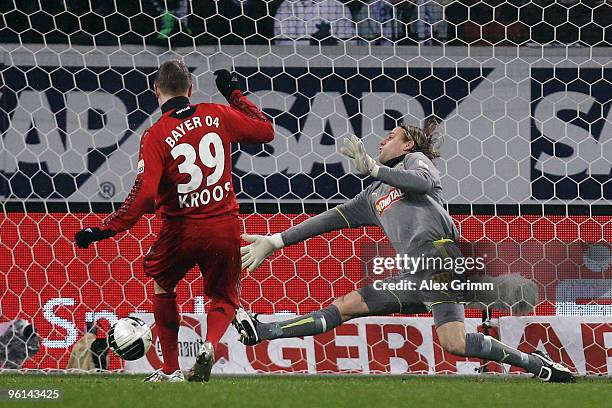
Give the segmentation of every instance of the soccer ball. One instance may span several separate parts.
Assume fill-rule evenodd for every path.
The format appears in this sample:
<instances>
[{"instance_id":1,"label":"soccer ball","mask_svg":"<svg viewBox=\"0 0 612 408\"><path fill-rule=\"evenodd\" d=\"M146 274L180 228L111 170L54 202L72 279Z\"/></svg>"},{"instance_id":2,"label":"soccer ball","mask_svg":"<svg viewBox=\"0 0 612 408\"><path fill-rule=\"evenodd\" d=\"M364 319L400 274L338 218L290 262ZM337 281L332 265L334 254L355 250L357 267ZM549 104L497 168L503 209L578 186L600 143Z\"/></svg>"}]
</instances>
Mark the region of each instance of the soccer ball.
<instances>
[{"instance_id":1,"label":"soccer ball","mask_svg":"<svg viewBox=\"0 0 612 408\"><path fill-rule=\"evenodd\" d=\"M146 354L152 343L152 334L150 329L144 321L135 317L128 317L118 320L110 329L108 339L110 347L120 358L127 360L136 360L141 358Z\"/></svg>"}]
</instances>

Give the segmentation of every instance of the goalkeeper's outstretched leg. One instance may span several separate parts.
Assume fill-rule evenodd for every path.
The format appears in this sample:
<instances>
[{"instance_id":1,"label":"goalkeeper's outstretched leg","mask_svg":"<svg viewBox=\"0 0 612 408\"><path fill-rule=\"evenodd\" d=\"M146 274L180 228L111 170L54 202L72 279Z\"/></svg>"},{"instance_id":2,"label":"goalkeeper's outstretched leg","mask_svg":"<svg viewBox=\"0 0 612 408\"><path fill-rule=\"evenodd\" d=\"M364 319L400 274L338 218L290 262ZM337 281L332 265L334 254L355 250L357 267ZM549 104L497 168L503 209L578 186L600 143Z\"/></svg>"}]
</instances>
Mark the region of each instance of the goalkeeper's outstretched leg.
<instances>
[{"instance_id":1,"label":"goalkeeper's outstretched leg","mask_svg":"<svg viewBox=\"0 0 612 408\"><path fill-rule=\"evenodd\" d=\"M505 344L493 337L479 333L465 333L464 321L450 321L440 325L436 324L436 329L441 346L448 352L459 356L474 357L511 365L523 368L541 380L549 382L575 382L575 377L568 368L561 364L555 362L545 353L538 351L528 354ZM440 304L433 307L434 319L437 313L450 314L463 313L464 306L459 304Z\"/></svg>"},{"instance_id":2,"label":"goalkeeper's outstretched leg","mask_svg":"<svg viewBox=\"0 0 612 408\"><path fill-rule=\"evenodd\" d=\"M334 301L327 307L303 316L281 322L267 323L260 322L250 313L241 308L236 311L236 316L233 322L241 337L240 341L247 345L253 345L265 340L306 336L310 336L326 332L355 317L369 315L369 309L358 292L354 291Z\"/></svg>"},{"instance_id":3,"label":"goalkeeper's outstretched leg","mask_svg":"<svg viewBox=\"0 0 612 408\"><path fill-rule=\"evenodd\" d=\"M332 330L341 324L356 317L404 312L413 313L425 311L424 305L412 304L405 304L372 298L373 293L366 288L359 291L354 291L334 301L330 306L308 314L284 321L269 323L260 322L255 316L241 308L237 310L234 325L240 335L240 341L247 345L253 345L265 340L316 335ZM527 354L507 345L492 337L479 333L465 333L464 321L464 304L452 302L441 302L431 306L438 337L441 345L446 351L459 356L474 357L513 365L525 369L541 380L552 382L574 382L575 378L568 368L551 360L549 356L541 352Z\"/></svg>"}]
</instances>

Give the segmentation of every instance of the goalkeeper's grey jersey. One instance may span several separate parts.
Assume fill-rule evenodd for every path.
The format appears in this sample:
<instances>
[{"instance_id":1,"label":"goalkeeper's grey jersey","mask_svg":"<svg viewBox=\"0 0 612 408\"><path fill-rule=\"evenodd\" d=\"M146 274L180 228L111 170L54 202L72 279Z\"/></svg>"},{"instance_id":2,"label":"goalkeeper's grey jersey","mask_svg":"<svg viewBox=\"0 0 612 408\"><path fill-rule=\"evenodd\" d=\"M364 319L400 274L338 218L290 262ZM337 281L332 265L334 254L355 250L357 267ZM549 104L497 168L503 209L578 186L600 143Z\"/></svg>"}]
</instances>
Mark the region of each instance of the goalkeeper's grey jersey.
<instances>
[{"instance_id":1,"label":"goalkeeper's grey jersey","mask_svg":"<svg viewBox=\"0 0 612 408\"><path fill-rule=\"evenodd\" d=\"M398 254L407 254L427 243L444 238L458 240L459 234L450 216L442 205L442 190L439 173L431 161L423 153L410 153L402 161L393 168L381 166L376 181L354 198L336 209L344 216L351 227L365 225L377 225L381 227Z\"/></svg>"},{"instance_id":2,"label":"goalkeeper's grey jersey","mask_svg":"<svg viewBox=\"0 0 612 408\"><path fill-rule=\"evenodd\" d=\"M457 242L459 234L450 216L442 205L442 191L439 173L431 161L422 152L408 153L402 162L391 168L381 165L376 181L355 197L347 202L308 220L282 233L282 237L286 246L324 232L341 228L377 225L382 229L394 247L398 254L411 254L423 245L446 237Z\"/></svg>"}]
</instances>

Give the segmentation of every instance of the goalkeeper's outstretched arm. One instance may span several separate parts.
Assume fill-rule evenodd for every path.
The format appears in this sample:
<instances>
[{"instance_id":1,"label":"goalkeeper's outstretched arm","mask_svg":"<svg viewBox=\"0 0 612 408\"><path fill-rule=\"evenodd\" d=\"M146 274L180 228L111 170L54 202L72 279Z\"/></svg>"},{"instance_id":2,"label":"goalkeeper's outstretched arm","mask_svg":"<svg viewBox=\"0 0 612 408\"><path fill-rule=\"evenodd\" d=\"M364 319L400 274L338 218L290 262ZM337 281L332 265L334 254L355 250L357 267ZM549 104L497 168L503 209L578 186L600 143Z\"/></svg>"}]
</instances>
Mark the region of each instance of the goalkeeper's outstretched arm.
<instances>
[{"instance_id":1,"label":"goalkeeper's outstretched arm","mask_svg":"<svg viewBox=\"0 0 612 408\"><path fill-rule=\"evenodd\" d=\"M279 234L285 247L286 246L301 242L307 239L327 232L349 227L351 226L346 217L342 212L340 208L336 207L308 219L301 223L286 230Z\"/></svg>"},{"instance_id":2,"label":"goalkeeper's outstretched arm","mask_svg":"<svg viewBox=\"0 0 612 408\"><path fill-rule=\"evenodd\" d=\"M368 188L354 198L339 206L326 211L280 233L268 236L244 234L243 239L251 244L241 248L242 260L242 269L247 268L252 272L268 257L277 250L327 232L347 228L369 225L376 225L376 219L367 200Z\"/></svg>"},{"instance_id":3,"label":"goalkeeper's outstretched arm","mask_svg":"<svg viewBox=\"0 0 612 408\"><path fill-rule=\"evenodd\" d=\"M268 236L243 234L243 239L251 244L241 248L242 260L242 269L247 268L252 272L269 256L279 249L305 240L311 237L327 232L344 228L358 227L368 225L378 225L378 219L369 200L372 188L368 187L352 199L345 203L309 219L283 232ZM349 149L343 153L351 158L356 157L356 138L344 147ZM363 144L361 146L362 153L364 151ZM369 163L373 163L372 159Z\"/></svg>"}]
</instances>

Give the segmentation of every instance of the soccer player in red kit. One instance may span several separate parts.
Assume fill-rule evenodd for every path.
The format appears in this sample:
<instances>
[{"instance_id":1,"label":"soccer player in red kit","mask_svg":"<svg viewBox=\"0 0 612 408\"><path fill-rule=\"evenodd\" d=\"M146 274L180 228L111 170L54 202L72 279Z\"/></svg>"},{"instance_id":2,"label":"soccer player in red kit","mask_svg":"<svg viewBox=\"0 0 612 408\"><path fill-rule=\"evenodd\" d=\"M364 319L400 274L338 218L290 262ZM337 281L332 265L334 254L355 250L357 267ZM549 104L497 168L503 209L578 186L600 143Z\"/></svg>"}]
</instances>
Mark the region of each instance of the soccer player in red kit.
<instances>
[{"instance_id":1,"label":"soccer player in red kit","mask_svg":"<svg viewBox=\"0 0 612 408\"><path fill-rule=\"evenodd\" d=\"M274 137L273 126L263 113L244 96L239 88L237 77L226 70L216 71L216 86L228 101L230 106L209 103L191 104L188 98L192 93L191 75L184 63L174 60L163 63L157 71L154 89L162 111L160 119L142 135L135 184L122 206L103 221L101 226L86 228L76 234L75 241L80 248L87 248L90 243L113 236L132 227L142 215L154 208L157 216L164 220L160 233L144 260L144 273L155 280L154 288L153 309L163 356L163 367L145 379L145 381L183 381L184 377L178 363L178 336L180 321L176 299L175 286L193 266L198 265L205 281L204 293L212 300L207 317L206 339L188 376L192 381L208 381L214 360L215 348L231 322L238 305L238 290L241 267L240 258L240 228L237 204L232 184L231 161L231 143L269 143Z\"/></svg>"}]
</instances>

